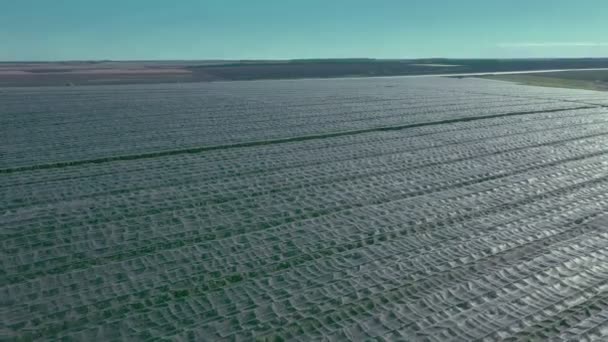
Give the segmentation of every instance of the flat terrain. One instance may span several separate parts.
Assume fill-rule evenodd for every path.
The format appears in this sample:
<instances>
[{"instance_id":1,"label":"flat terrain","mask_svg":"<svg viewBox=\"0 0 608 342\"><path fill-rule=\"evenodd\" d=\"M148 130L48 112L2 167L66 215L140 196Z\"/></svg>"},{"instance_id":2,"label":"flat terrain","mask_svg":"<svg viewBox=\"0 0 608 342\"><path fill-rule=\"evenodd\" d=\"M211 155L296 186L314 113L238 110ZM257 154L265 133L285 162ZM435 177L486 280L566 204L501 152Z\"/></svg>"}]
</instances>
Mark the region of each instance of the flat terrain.
<instances>
[{"instance_id":1,"label":"flat terrain","mask_svg":"<svg viewBox=\"0 0 608 342\"><path fill-rule=\"evenodd\" d=\"M608 327L608 97L603 92L534 87L480 79L386 78L100 86L0 88L0 196L1 272L0 339L68 339L90 341L167 339L199 341L310 340L421 340L428 341L511 340L606 340Z\"/></svg>"},{"instance_id":2,"label":"flat terrain","mask_svg":"<svg viewBox=\"0 0 608 342\"><path fill-rule=\"evenodd\" d=\"M61 86L84 85L179 83L248 80L362 77L459 74L576 69L608 68L608 58L558 59L395 59L324 59L241 61L93 61L67 62L0 62L0 86Z\"/></svg>"},{"instance_id":3,"label":"flat terrain","mask_svg":"<svg viewBox=\"0 0 608 342\"><path fill-rule=\"evenodd\" d=\"M520 83L521 84L550 87L583 89L603 91L608 91L608 71L596 71L577 71L555 72L536 74L499 75L484 76L482 78Z\"/></svg>"}]
</instances>

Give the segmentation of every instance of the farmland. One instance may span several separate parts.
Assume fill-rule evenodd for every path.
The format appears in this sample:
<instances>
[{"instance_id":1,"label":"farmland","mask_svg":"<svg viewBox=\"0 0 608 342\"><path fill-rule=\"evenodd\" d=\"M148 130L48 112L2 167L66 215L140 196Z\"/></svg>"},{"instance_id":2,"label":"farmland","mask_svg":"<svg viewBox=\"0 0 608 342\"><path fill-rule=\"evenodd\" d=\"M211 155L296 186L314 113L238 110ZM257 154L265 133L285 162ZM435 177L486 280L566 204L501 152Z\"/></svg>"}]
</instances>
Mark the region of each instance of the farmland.
<instances>
[{"instance_id":1,"label":"farmland","mask_svg":"<svg viewBox=\"0 0 608 342\"><path fill-rule=\"evenodd\" d=\"M534 87L487 79L421 78L386 78L0 88L0 227L2 250L0 281L1 339L145 340L154 338L200 341L227 340L427 340L431 341L560 339L581 340L603 339L608 331L608 95L596 91Z\"/></svg>"},{"instance_id":2,"label":"farmland","mask_svg":"<svg viewBox=\"0 0 608 342\"><path fill-rule=\"evenodd\" d=\"M495 75L483 76L484 78L512 82L529 85L550 87L563 88L571 88L604 91L608 91L608 71L590 71L581 70L577 71L553 72L534 74L525 74Z\"/></svg>"},{"instance_id":3,"label":"farmland","mask_svg":"<svg viewBox=\"0 0 608 342\"><path fill-rule=\"evenodd\" d=\"M0 62L0 87L27 86L54 86L177 83L253 80L353 77L367 77L458 74L459 75L487 73L534 72L552 70L579 70L604 69L608 68L608 58L511 59L386 59L349 58L345 59L249 60L158 61L84 61L62 62Z\"/></svg>"}]
</instances>

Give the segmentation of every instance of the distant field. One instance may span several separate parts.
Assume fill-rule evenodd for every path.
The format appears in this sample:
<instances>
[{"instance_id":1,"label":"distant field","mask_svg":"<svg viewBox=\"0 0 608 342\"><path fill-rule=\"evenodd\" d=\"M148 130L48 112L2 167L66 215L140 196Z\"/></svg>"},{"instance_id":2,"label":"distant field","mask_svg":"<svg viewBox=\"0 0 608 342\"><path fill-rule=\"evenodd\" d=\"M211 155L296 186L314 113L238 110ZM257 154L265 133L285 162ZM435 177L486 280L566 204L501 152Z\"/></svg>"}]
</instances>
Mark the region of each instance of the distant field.
<instances>
[{"instance_id":1,"label":"distant field","mask_svg":"<svg viewBox=\"0 0 608 342\"><path fill-rule=\"evenodd\" d=\"M426 64L410 64L414 66L432 67L459 67L459 65L447 64L435 64L430 63Z\"/></svg>"},{"instance_id":2,"label":"distant field","mask_svg":"<svg viewBox=\"0 0 608 342\"><path fill-rule=\"evenodd\" d=\"M0 294L1 341L607 341L608 334L608 97L605 93L573 89L530 87L484 79L426 77L81 86L0 88Z\"/></svg>"},{"instance_id":3,"label":"distant field","mask_svg":"<svg viewBox=\"0 0 608 342\"><path fill-rule=\"evenodd\" d=\"M319 78L370 77L479 73L592 68L608 68L608 59L481 59L450 59L380 60L364 59L333 59L242 61L140 61L124 62L118 61L64 62L0 63L0 86L51 86L113 84L175 83L252 80Z\"/></svg>"},{"instance_id":4,"label":"distant field","mask_svg":"<svg viewBox=\"0 0 608 342\"><path fill-rule=\"evenodd\" d=\"M591 90L608 91L608 71L569 71L565 72L560 72L536 74L499 75L483 76L483 78L490 79L513 82L521 84L549 87L586 89Z\"/></svg>"}]
</instances>

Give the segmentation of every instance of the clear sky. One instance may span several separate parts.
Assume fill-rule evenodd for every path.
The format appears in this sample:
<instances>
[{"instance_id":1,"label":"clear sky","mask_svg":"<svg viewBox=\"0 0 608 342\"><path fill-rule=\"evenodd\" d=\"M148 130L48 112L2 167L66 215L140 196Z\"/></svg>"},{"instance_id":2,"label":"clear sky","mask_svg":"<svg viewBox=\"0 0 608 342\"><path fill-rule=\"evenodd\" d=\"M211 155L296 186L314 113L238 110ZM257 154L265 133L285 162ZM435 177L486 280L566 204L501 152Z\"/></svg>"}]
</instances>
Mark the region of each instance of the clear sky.
<instances>
[{"instance_id":1,"label":"clear sky","mask_svg":"<svg viewBox=\"0 0 608 342\"><path fill-rule=\"evenodd\" d=\"M487 58L504 57L608 57L608 0L77 0L0 0L0 60L161 59L266 59L363 57L386 58L453 57Z\"/></svg>"}]
</instances>

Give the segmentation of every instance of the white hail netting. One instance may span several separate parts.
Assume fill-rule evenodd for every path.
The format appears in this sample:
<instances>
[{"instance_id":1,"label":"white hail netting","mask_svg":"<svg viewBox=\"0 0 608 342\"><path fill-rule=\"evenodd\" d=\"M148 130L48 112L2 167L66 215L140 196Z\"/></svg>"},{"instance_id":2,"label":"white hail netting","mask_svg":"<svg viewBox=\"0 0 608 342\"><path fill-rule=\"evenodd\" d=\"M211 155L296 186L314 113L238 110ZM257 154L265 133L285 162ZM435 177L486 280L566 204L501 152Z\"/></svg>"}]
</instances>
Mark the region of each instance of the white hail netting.
<instances>
[{"instance_id":1,"label":"white hail netting","mask_svg":"<svg viewBox=\"0 0 608 342\"><path fill-rule=\"evenodd\" d=\"M529 87L485 80L434 78L380 78L364 79L235 82L199 84L0 89L0 227L2 251L0 281L0 335L9 338L98 340L164 338L175 340L346 340L417 340L444 341L517 339L602 340L608 335L608 97L600 92Z\"/></svg>"}]
</instances>

